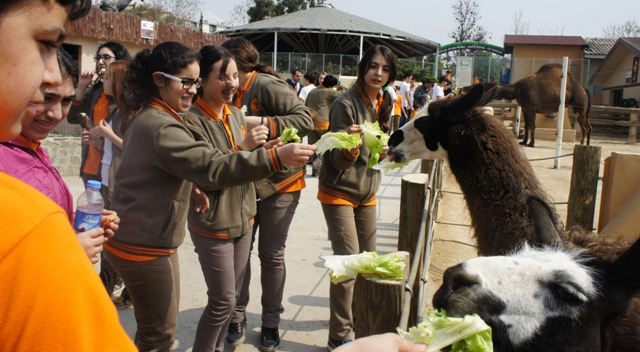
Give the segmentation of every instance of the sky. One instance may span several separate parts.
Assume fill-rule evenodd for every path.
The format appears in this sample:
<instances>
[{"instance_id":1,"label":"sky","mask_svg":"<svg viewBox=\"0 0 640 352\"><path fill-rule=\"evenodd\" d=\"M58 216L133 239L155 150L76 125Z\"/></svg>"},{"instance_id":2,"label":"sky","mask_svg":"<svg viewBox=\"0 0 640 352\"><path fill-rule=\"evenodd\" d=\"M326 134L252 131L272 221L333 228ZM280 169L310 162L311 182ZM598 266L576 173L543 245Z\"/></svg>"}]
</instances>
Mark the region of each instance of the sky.
<instances>
[{"instance_id":1,"label":"sky","mask_svg":"<svg viewBox=\"0 0 640 352\"><path fill-rule=\"evenodd\" d=\"M640 23L640 1L636 0L536 0L530 1L514 0L508 1L500 0L475 0L478 4L481 18L479 22L490 34L489 43L503 47L505 34L512 34L514 15L521 10L523 22L529 22L529 35L557 35L589 37L602 37L604 28L630 20L635 20ZM444 45L454 41L448 34L455 29L452 5L456 2L440 0L436 1L396 0L328 0L336 9L383 24ZM212 24L228 19L234 6L242 2L241 0L202 0L201 6L204 18Z\"/></svg>"}]
</instances>

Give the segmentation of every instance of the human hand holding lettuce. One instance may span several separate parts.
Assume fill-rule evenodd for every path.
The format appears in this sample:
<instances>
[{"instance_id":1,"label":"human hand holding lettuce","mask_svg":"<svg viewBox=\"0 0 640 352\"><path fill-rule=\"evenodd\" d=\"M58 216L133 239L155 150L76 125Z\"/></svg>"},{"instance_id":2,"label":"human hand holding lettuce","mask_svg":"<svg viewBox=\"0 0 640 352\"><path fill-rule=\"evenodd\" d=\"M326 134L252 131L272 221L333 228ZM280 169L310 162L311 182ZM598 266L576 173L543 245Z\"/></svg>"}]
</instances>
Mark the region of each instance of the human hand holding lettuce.
<instances>
[{"instance_id":1,"label":"human hand holding lettuce","mask_svg":"<svg viewBox=\"0 0 640 352\"><path fill-rule=\"evenodd\" d=\"M492 340L491 329L477 314L467 315L462 318L457 318L447 317L445 310L441 311L430 311L423 321L414 327L410 328L408 332L398 329L398 335L415 343L422 343L428 346L427 352L438 351L447 346L451 345L451 352L493 352L493 347Z\"/></svg>"},{"instance_id":2,"label":"human hand holding lettuce","mask_svg":"<svg viewBox=\"0 0 640 352\"><path fill-rule=\"evenodd\" d=\"M345 149L349 150L353 155L359 146L363 141L370 151L370 155L368 163L368 168L372 168L379 163L380 159L385 159L388 146L389 136L380 129L378 122L373 123L367 122L363 125L355 125L349 126L345 132L330 132L325 134L316 144L318 147L318 154L322 154L326 151L336 148ZM362 135L362 141L359 140Z\"/></svg>"}]
</instances>

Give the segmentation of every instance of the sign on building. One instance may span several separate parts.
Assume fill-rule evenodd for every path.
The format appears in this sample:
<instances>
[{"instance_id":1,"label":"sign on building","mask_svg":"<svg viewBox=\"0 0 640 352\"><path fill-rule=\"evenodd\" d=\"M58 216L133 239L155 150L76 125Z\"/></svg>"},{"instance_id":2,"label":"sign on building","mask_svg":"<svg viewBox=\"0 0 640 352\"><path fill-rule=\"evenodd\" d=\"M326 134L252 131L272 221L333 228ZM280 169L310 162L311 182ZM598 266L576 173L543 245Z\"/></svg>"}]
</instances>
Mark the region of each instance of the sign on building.
<instances>
[{"instance_id":1,"label":"sign on building","mask_svg":"<svg viewBox=\"0 0 640 352\"><path fill-rule=\"evenodd\" d=\"M154 22L142 20L141 23L141 38L144 39L154 39L154 27L155 23Z\"/></svg>"}]
</instances>

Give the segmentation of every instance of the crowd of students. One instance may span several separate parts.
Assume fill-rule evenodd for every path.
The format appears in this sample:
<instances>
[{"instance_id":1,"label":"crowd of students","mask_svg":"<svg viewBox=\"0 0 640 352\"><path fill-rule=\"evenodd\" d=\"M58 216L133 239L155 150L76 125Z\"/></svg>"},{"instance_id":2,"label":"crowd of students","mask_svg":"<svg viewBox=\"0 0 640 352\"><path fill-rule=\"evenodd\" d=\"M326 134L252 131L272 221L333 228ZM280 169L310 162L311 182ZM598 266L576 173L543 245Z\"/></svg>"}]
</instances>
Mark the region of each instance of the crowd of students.
<instances>
[{"instance_id":1,"label":"crowd of students","mask_svg":"<svg viewBox=\"0 0 640 352\"><path fill-rule=\"evenodd\" d=\"M198 325L193 351L222 351L225 340L236 345L242 342L246 325L245 311L248 300L249 254L257 235L262 272L262 351L276 351L280 343L278 330L285 279L284 249L290 223L304 185L304 165L316 149L312 144L290 143L282 146L278 137L286 127L296 127L301 138L315 130L309 111L269 67L259 66L257 50L245 39L232 39L219 46L206 46L198 52L177 42L165 42L132 58L116 43L101 45L96 56L96 71L79 74L75 63L60 47L69 23L89 12L90 0L9 0L0 5L0 72L7 82L0 87L0 166L0 230L0 295L4 298L0 308L0 351L171 351L174 342L180 295L178 248L183 241L187 223L207 284L208 301ZM368 149L362 145L351 150L331 150L321 164L319 194L334 254L352 254L375 249L376 195L380 181L380 172L367 168ZM107 206L120 214L106 232L100 228L76 235L71 227L73 214L71 194L39 144L62 119L81 121L80 111L90 116L83 134L83 179L101 179ZM361 133L361 123L378 121L387 132L393 103L386 87L395 80L395 56L385 46L372 46L359 63L357 85L335 99L328 112L328 130ZM390 333L349 342L353 326L351 311L353 281L331 286L328 349L340 351L414 351L425 350ZM133 343L122 329L109 295L116 273L122 277L133 303L137 329ZM102 284L91 264L104 252L102 272L111 275Z\"/></svg>"}]
</instances>

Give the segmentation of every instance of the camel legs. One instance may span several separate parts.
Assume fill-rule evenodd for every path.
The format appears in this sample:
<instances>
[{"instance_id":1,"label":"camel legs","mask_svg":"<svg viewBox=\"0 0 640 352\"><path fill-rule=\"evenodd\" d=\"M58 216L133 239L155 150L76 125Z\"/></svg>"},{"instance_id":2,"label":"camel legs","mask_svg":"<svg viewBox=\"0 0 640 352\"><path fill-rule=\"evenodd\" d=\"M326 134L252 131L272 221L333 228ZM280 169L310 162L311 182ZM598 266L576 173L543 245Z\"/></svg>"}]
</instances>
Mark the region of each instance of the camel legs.
<instances>
[{"instance_id":1,"label":"camel legs","mask_svg":"<svg viewBox=\"0 0 640 352\"><path fill-rule=\"evenodd\" d=\"M530 147L534 147L535 141L534 143L535 137L535 112L523 109L523 113L525 122L525 126L524 137L522 142L520 142L521 145L525 145ZM528 140L529 134L531 135L531 141L527 144Z\"/></svg>"},{"instance_id":2,"label":"camel legs","mask_svg":"<svg viewBox=\"0 0 640 352\"><path fill-rule=\"evenodd\" d=\"M587 141L587 145L590 145L590 136L592 129L592 127L588 119L587 111L583 111L578 113L578 117L577 117L579 125L580 125L582 134L581 139L581 143L583 146L586 137Z\"/></svg>"}]
</instances>

